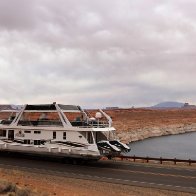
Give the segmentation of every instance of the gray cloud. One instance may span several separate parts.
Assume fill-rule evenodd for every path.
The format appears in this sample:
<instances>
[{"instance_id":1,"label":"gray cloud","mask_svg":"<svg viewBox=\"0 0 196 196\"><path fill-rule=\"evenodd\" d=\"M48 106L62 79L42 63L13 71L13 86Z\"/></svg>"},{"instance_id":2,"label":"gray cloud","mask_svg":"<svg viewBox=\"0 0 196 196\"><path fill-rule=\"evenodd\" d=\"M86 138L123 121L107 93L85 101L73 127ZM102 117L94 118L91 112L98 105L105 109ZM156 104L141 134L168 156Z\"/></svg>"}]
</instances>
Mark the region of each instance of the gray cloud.
<instances>
[{"instance_id":1,"label":"gray cloud","mask_svg":"<svg viewBox=\"0 0 196 196\"><path fill-rule=\"evenodd\" d=\"M195 76L196 68L195 64L196 60L196 15L195 11L196 2L192 0L179 0L167 1L156 0L122 1L116 0L100 1L83 0L79 1L73 0L36 0L32 1L20 0L1 0L0 6L0 103L44 103L56 101L67 104L80 104L86 107L123 106L128 107L133 105L138 106L146 106L162 101L172 100L195 103L196 95L194 87L196 81Z\"/></svg>"}]
</instances>

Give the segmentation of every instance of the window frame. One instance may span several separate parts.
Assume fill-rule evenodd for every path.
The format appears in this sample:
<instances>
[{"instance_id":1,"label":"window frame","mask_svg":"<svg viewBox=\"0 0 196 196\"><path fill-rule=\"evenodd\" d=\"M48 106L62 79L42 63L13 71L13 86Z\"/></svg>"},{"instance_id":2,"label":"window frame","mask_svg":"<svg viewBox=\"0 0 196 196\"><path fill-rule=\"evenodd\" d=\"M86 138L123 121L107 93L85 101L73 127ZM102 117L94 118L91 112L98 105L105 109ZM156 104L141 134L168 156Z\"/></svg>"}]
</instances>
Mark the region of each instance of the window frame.
<instances>
[{"instance_id":1,"label":"window frame","mask_svg":"<svg viewBox=\"0 0 196 196\"><path fill-rule=\"evenodd\" d=\"M41 134L41 131L34 131L34 134Z\"/></svg>"},{"instance_id":2,"label":"window frame","mask_svg":"<svg viewBox=\"0 0 196 196\"><path fill-rule=\"evenodd\" d=\"M31 133L31 131L27 130L25 130L24 133Z\"/></svg>"},{"instance_id":3,"label":"window frame","mask_svg":"<svg viewBox=\"0 0 196 196\"><path fill-rule=\"evenodd\" d=\"M54 132L53 130L53 139L56 139L56 135L57 135L55 130Z\"/></svg>"},{"instance_id":4,"label":"window frame","mask_svg":"<svg viewBox=\"0 0 196 196\"><path fill-rule=\"evenodd\" d=\"M63 133L63 140L66 140L67 138L67 132L65 130Z\"/></svg>"},{"instance_id":5,"label":"window frame","mask_svg":"<svg viewBox=\"0 0 196 196\"><path fill-rule=\"evenodd\" d=\"M3 129L1 129L0 132L0 137L6 137L7 135L7 130Z\"/></svg>"},{"instance_id":6,"label":"window frame","mask_svg":"<svg viewBox=\"0 0 196 196\"><path fill-rule=\"evenodd\" d=\"M29 139L24 139L24 144L31 144L31 140Z\"/></svg>"},{"instance_id":7,"label":"window frame","mask_svg":"<svg viewBox=\"0 0 196 196\"><path fill-rule=\"evenodd\" d=\"M35 145L41 145L41 140L34 140L33 143Z\"/></svg>"}]
</instances>

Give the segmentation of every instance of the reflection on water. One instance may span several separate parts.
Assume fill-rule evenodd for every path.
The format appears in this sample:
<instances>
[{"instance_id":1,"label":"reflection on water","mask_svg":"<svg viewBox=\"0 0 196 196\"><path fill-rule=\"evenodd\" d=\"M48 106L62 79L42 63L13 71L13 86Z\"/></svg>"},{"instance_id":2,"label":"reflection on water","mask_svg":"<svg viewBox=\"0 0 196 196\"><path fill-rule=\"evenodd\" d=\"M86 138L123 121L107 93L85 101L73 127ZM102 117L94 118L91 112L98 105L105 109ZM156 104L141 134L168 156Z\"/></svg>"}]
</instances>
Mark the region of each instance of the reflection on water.
<instances>
[{"instance_id":1,"label":"reflection on water","mask_svg":"<svg viewBox=\"0 0 196 196\"><path fill-rule=\"evenodd\" d=\"M131 142L130 145L131 149L130 153L126 154L128 156L136 155L137 156L143 156L156 157L169 158L190 159L196 160L196 132L192 132L194 133L188 133L176 135L158 137L146 139L142 141L135 142Z\"/></svg>"}]
</instances>

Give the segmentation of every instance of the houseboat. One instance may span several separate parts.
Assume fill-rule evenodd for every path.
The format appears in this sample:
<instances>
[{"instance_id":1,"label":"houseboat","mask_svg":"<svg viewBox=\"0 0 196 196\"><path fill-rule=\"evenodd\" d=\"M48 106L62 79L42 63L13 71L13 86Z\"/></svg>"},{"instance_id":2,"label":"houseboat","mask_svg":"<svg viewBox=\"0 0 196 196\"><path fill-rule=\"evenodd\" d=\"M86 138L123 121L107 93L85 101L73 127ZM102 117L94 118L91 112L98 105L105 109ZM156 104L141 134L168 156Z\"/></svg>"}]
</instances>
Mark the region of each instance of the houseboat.
<instances>
[{"instance_id":1,"label":"houseboat","mask_svg":"<svg viewBox=\"0 0 196 196\"><path fill-rule=\"evenodd\" d=\"M129 146L115 139L115 129L112 125L112 120L103 110L91 111L85 111L80 106L72 105L66 105L54 103L53 104L25 105L19 110L4 110L0 111L0 151L13 152L28 154L33 154L51 156L56 156L71 159L98 160L104 156L111 158L127 152L130 150Z\"/></svg>"}]
</instances>

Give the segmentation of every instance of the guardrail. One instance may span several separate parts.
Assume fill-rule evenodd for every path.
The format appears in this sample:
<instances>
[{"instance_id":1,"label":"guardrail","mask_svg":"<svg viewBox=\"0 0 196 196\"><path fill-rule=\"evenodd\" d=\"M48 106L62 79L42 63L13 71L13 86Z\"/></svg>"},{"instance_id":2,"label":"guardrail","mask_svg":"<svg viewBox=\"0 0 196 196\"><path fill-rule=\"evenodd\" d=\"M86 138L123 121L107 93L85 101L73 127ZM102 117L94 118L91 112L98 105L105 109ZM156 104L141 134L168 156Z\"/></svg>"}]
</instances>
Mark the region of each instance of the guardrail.
<instances>
[{"instance_id":1,"label":"guardrail","mask_svg":"<svg viewBox=\"0 0 196 196\"><path fill-rule=\"evenodd\" d=\"M122 161L125 160L133 160L135 162L137 160L143 160L147 163L149 163L149 161L158 161L161 165L164 162L174 162L175 166L178 162L187 163L189 164L190 167L192 163L196 163L196 160L192 160L190 159L186 160L186 159L169 158L165 158L159 157L161 158L149 157L148 156L144 157L137 156L133 155L135 156L119 156L118 159L119 157Z\"/></svg>"}]
</instances>

